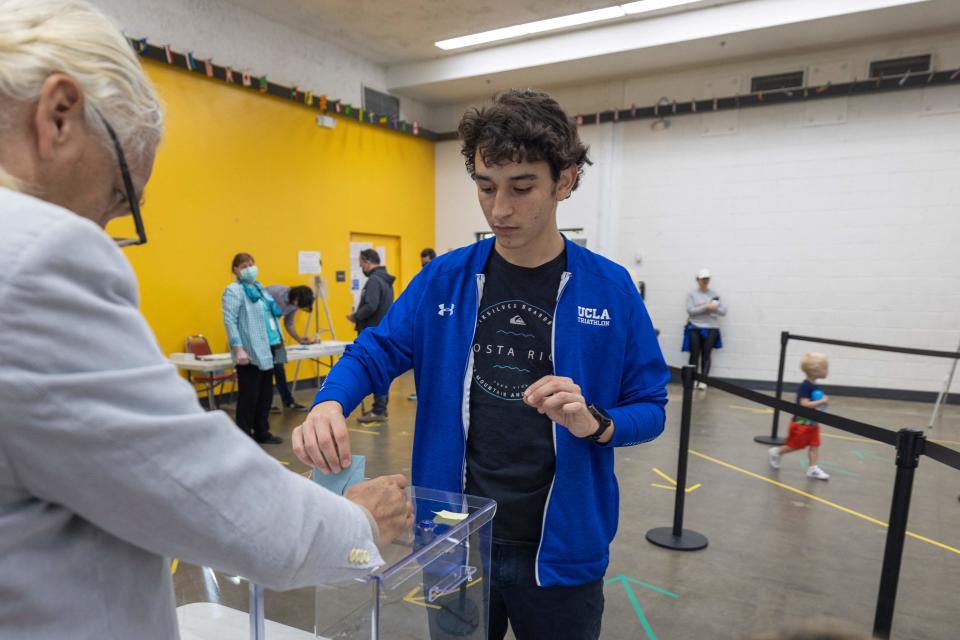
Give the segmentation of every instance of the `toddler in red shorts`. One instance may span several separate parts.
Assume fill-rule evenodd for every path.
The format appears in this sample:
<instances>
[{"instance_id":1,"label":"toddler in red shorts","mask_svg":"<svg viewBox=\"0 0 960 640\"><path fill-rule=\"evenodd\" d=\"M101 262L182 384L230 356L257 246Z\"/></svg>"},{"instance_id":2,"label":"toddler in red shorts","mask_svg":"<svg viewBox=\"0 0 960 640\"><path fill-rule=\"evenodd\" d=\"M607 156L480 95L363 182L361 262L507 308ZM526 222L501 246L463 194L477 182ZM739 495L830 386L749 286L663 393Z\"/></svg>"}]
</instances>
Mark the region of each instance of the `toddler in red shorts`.
<instances>
[{"instance_id":1,"label":"toddler in red shorts","mask_svg":"<svg viewBox=\"0 0 960 640\"><path fill-rule=\"evenodd\" d=\"M828 480L830 476L817 465L820 442L820 431L818 423L794 415L789 428L788 438L784 446L770 448L768 452L769 463L772 468L779 470L781 455L806 448L808 449L809 465L806 474L811 479ZM818 353L807 353L802 357L800 365L806 377L798 389L797 402L802 407L807 408L826 409L829 399L817 384L817 380L827 378L829 365L826 355Z\"/></svg>"}]
</instances>

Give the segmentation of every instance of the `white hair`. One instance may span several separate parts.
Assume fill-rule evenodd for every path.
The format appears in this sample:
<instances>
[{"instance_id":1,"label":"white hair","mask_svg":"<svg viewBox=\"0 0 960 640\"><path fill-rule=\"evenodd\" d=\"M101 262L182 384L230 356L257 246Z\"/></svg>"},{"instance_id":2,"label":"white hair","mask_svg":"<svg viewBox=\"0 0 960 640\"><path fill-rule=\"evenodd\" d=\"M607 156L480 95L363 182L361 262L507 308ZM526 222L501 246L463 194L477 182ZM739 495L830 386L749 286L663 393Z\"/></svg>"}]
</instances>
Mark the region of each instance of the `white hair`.
<instances>
[{"instance_id":1,"label":"white hair","mask_svg":"<svg viewBox=\"0 0 960 640\"><path fill-rule=\"evenodd\" d=\"M0 0L0 105L7 102L29 103L38 100L43 82L53 73L60 72L72 77L80 85L86 100L86 118L92 129L102 132L105 145L110 141L96 111L100 112L115 130L127 156L141 159L155 151L163 132L163 114L159 100L132 47L115 24L86 0ZM0 186L16 188L16 181L0 167ZM4 129L11 124L3 121L2 112L9 109L0 107L0 141Z\"/></svg>"}]
</instances>

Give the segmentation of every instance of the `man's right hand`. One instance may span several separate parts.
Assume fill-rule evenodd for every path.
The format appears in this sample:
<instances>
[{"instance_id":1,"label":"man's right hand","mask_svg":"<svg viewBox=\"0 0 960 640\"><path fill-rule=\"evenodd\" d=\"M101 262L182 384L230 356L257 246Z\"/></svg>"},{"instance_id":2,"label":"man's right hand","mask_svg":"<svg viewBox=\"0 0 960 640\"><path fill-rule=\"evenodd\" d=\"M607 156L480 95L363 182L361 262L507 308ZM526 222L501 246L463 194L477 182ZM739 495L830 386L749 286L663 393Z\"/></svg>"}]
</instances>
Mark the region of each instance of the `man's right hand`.
<instances>
[{"instance_id":1,"label":"man's right hand","mask_svg":"<svg viewBox=\"0 0 960 640\"><path fill-rule=\"evenodd\" d=\"M344 493L344 497L367 509L376 521L379 529L379 541L381 547L389 544L405 531L410 530L413 522L413 510L404 490L409 483L403 475L397 475L383 476L353 485Z\"/></svg>"},{"instance_id":2,"label":"man's right hand","mask_svg":"<svg viewBox=\"0 0 960 640\"><path fill-rule=\"evenodd\" d=\"M249 365L251 361L248 354L243 347L235 347L236 363L239 365Z\"/></svg>"},{"instance_id":3,"label":"man's right hand","mask_svg":"<svg viewBox=\"0 0 960 640\"><path fill-rule=\"evenodd\" d=\"M719 304L717 303L712 302L707 304L707 311L713 313L711 312L716 312L719 308Z\"/></svg>"},{"instance_id":4,"label":"man's right hand","mask_svg":"<svg viewBox=\"0 0 960 640\"><path fill-rule=\"evenodd\" d=\"M337 473L350 466L351 454L346 422L341 405L335 401L327 401L317 405L311 410L304 423L294 429L292 436L293 451L299 460L308 466L316 466L324 474Z\"/></svg>"}]
</instances>

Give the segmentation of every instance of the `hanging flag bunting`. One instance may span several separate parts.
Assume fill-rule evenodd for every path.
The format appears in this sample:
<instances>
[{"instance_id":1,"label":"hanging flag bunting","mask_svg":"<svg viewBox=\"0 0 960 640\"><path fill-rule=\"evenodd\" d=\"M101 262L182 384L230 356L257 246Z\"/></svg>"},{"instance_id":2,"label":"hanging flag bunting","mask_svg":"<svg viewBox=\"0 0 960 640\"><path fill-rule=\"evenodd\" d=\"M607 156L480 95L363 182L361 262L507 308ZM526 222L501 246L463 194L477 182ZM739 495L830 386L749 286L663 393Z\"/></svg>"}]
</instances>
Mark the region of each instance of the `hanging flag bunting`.
<instances>
[{"instance_id":1,"label":"hanging flag bunting","mask_svg":"<svg viewBox=\"0 0 960 640\"><path fill-rule=\"evenodd\" d=\"M174 63L173 54L172 50L170 45L165 45L164 48L166 59L169 65Z\"/></svg>"},{"instance_id":2,"label":"hanging flag bunting","mask_svg":"<svg viewBox=\"0 0 960 640\"><path fill-rule=\"evenodd\" d=\"M577 115L576 120L577 126L583 126L584 122L583 116L581 115Z\"/></svg>"},{"instance_id":3,"label":"hanging flag bunting","mask_svg":"<svg viewBox=\"0 0 960 640\"><path fill-rule=\"evenodd\" d=\"M381 116L379 119L379 124L383 126L387 125L388 121L388 117L386 116Z\"/></svg>"},{"instance_id":4,"label":"hanging flag bunting","mask_svg":"<svg viewBox=\"0 0 960 640\"><path fill-rule=\"evenodd\" d=\"M672 113L675 114L676 114L677 110L677 101L675 100L673 100L672 105Z\"/></svg>"},{"instance_id":5,"label":"hanging flag bunting","mask_svg":"<svg viewBox=\"0 0 960 640\"><path fill-rule=\"evenodd\" d=\"M135 41L135 45L137 52L141 55L145 54L148 47L147 38L143 38Z\"/></svg>"},{"instance_id":6,"label":"hanging flag bunting","mask_svg":"<svg viewBox=\"0 0 960 640\"><path fill-rule=\"evenodd\" d=\"M758 102L763 102L764 98L764 96L763 91L758 91L757 94L757 98Z\"/></svg>"},{"instance_id":7,"label":"hanging flag bunting","mask_svg":"<svg viewBox=\"0 0 960 640\"><path fill-rule=\"evenodd\" d=\"M614 122L618 122L619 120L619 110L615 109L613 112L613 118Z\"/></svg>"},{"instance_id":8,"label":"hanging flag bunting","mask_svg":"<svg viewBox=\"0 0 960 640\"><path fill-rule=\"evenodd\" d=\"M364 109L361 107L358 111L358 121L363 121L364 117Z\"/></svg>"},{"instance_id":9,"label":"hanging flag bunting","mask_svg":"<svg viewBox=\"0 0 960 640\"><path fill-rule=\"evenodd\" d=\"M401 121L400 124L400 129L402 132L406 132L407 128L407 124L405 121Z\"/></svg>"},{"instance_id":10,"label":"hanging flag bunting","mask_svg":"<svg viewBox=\"0 0 960 640\"><path fill-rule=\"evenodd\" d=\"M960 77L960 69L958 69L950 76L949 80L952 81L956 79L958 77Z\"/></svg>"},{"instance_id":11,"label":"hanging flag bunting","mask_svg":"<svg viewBox=\"0 0 960 640\"><path fill-rule=\"evenodd\" d=\"M368 113L368 120L370 123L374 123L376 117L376 113L372 111Z\"/></svg>"},{"instance_id":12,"label":"hanging flag bunting","mask_svg":"<svg viewBox=\"0 0 960 640\"><path fill-rule=\"evenodd\" d=\"M414 121L412 127L412 131L413 135L418 136L419 134L419 123L418 121Z\"/></svg>"},{"instance_id":13,"label":"hanging flag bunting","mask_svg":"<svg viewBox=\"0 0 960 640\"><path fill-rule=\"evenodd\" d=\"M712 104L713 111L717 111L718 109L718 98L714 97L713 100L713 106Z\"/></svg>"},{"instance_id":14,"label":"hanging flag bunting","mask_svg":"<svg viewBox=\"0 0 960 640\"><path fill-rule=\"evenodd\" d=\"M598 125L601 123L601 116L600 112L597 112L595 115L595 124Z\"/></svg>"},{"instance_id":15,"label":"hanging flag bunting","mask_svg":"<svg viewBox=\"0 0 960 640\"><path fill-rule=\"evenodd\" d=\"M817 94L821 94L827 91L831 87L832 83L833 82L829 82L825 85L823 85L817 88L816 91Z\"/></svg>"},{"instance_id":16,"label":"hanging flag bunting","mask_svg":"<svg viewBox=\"0 0 960 640\"><path fill-rule=\"evenodd\" d=\"M259 92L264 93L268 92L268 85L267 76L263 75L258 79L259 85Z\"/></svg>"},{"instance_id":17,"label":"hanging flag bunting","mask_svg":"<svg viewBox=\"0 0 960 640\"><path fill-rule=\"evenodd\" d=\"M319 109L322 113L326 113L328 108L328 103L326 95L321 95L319 99Z\"/></svg>"},{"instance_id":18,"label":"hanging flag bunting","mask_svg":"<svg viewBox=\"0 0 960 640\"><path fill-rule=\"evenodd\" d=\"M307 92L306 90L304 97L304 101L307 106L312 107L313 103L313 96L312 92L308 90Z\"/></svg>"},{"instance_id":19,"label":"hanging flag bunting","mask_svg":"<svg viewBox=\"0 0 960 640\"><path fill-rule=\"evenodd\" d=\"M195 60L191 51L186 54L186 60L187 68L192 71L195 70Z\"/></svg>"},{"instance_id":20,"label":"hanging flag bunting","mask_svg":"<svg viewBox=\"0 0 960 640\"><path fill-rule=\"evenodd\" d=\"M654 105L654 115L655 117L659 117L659 101L658 103Z\"/></svg>"},{"instance_id":21,"label":"hanging flag bunting","mask_svg":"<svg viewBox=\"0 0 960 640\"><path fill-rule=\"evenodd\" d=\"M207 77L214 77L214 68L212 63L210 59L205 60L205 72Z\"/></svg>"},{"instance_id":22,"label":"hanging flag bunting","mask_svg":"<svg viewBox=\"0 0 960 640\"><path fill-rule=\"evenodd\" d=\"M338 101L338 102L335 103L335 110L337 114L341 113L342 109L342 103Z\"/></svg>"},{"instance_id":23,"label":"hanging flag bunting","mask_svg":"<svg viewBox=\"0 0 960 640\"><path fill-rule=\"evenodd\" d=\"M234 80L233 71L229 66L225 68L225 81L229 83L234 83Z\"/></svg>"},{"instance_id":24,"label":"hanging flag bunting","mask_svg":"<svg viewBox=\"0 0 960 640\"><path fill-rule=\"evenodd\" d=\"M292 100L298 100L299 98L299 90L297 86L293 86L291 89L291 93L290 95Z\"/></svg>"},{"instance_id":25,"label":"hanging flag bunting","mask_svg":"<svg viewBox=\"0 0 960 640\"><path fill-rule=\"evenodd\" d=\"M252 87L252 82L250 74L247 72L242 72L242 85L246 87Z\"/></svg>"},{"instance_id":26,"label":"hanging flag bunting","mask_svg":"<svg viewBox=\"0 0 960 640\"><path fill-rule=\"evenodd\" d=\"M344 114L347 116L351 116L353 111L352 105L348 104L347 103L344 107Z\"/></svg>"},{"instance_id":27,"label":"hanging flag bunting","mask_svg":"<svg viewBox=\"0 0 960 640\"><path fill-rule=\"evenodd\" d=\"M691 111L694 113L698 112L697 111L697 103L696 99L692 99L691 102Z\"/></svg>"},{"instance_id":28,"label":"hanging flag bunting","mask_svg":"<svg viewBox=\"0 0 960 640\"><path fill-rule=\"evenodd\" d=\"M809 88L806 86L804 86L803 91L803 97L806 98L808 97L809 93Z\"/></svg>"},{"instance_id":29,"label":"hanging flag bunting","mask_svg":"<svg viewBox=\"0 0 960 640\"><path fill-rule=\"evenodd\" d=\"M631 105L630 114L631 118L635 118L636 116L636 106L637 105L633 104Z\"/></svg>"},{"instance_id":30,"label":"hanging flag bunting","mask_svg":"<svg viewBox=\"0 0 960 640\"><path fill-rule=\"evenodd\" d=\"M932 70L931 71L927 79L927 84L931 83L934 79L936 72L937 71Z\"/></svg>"}]
</instances>

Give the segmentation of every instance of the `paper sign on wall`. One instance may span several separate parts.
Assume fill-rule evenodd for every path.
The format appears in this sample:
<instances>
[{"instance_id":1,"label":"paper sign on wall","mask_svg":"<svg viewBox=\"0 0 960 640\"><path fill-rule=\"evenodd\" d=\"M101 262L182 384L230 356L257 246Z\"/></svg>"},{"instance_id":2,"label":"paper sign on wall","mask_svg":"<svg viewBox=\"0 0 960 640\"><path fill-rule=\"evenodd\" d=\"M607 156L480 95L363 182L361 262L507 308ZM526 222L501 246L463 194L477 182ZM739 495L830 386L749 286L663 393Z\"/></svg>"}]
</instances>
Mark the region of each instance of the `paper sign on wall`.
<instances>
[{"instance_id":1,"label":"paper sign on wall","mask_svg":"<svg viewBox=\"0 0 960 640\"><path fill-rule=\"evenodd\" d=\"M298 274L321 274L321 253L318 251L299 251L298 256Z\"/></svg>"}]
</instances>

